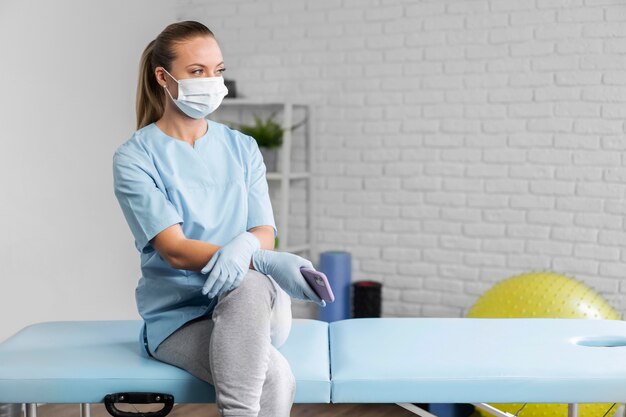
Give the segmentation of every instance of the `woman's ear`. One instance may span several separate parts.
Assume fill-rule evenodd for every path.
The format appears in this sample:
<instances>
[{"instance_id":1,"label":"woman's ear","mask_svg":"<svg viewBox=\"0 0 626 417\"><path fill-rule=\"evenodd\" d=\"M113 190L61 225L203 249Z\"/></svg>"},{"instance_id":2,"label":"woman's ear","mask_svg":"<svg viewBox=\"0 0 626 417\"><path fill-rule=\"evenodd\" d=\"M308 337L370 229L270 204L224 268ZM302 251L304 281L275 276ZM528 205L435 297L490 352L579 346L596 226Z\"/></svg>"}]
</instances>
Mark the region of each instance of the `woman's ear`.
<instances>
[{"instance_id":1,"label":"woman's ear","mask_svg":"<svg viewBox=\"0 0 626 417\"><path fill-rule=\"evenodd\" d=\"M165 77L165 73L162 67L156 67L155 70L155 77L157 81L157 82L161 87L165 87L167 83Z\"/></svg>"}]
</instances>

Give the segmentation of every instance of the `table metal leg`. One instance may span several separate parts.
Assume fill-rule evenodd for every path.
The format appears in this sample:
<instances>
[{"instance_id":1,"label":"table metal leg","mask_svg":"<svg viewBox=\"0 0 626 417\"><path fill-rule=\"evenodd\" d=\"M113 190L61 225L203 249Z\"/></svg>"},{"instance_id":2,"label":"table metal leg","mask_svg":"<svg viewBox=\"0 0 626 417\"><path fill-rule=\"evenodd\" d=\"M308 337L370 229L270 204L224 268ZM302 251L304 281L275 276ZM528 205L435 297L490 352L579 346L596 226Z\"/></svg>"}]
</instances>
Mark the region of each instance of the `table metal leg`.
<instances>
[{"instance_id":1,"label":"table metal leg","mask_svg":"<svg viewBox=\"0 0 626 417\"><path fill-rule=\"evenodd\" d=\"M396 403L396 404L406 409L414 414L418 415L422 417L438 417L433 414L411 403Z\"/></svg>"},{"instance_id":2,"label":"table metal leg","mask_svg":"<svg viewBox=\"0 0 626 417\"><path fill-rule=\"evenodd\" d=\"M507 412L505 412L485 403L473 403L471 404L483 410L488 412L493 415L499 417L515 417L514 415Z\"/></svg>"},{"instance_id":3,"label":"table metal leg","mask_svg":"<svg viewBox=\"0 0 626 417\"><path fill-rule=\"evenodd\" d=\"M25 405L25 417L37 417L37 403L28 403L26 404Z\"/></svg>"},{"instance_id":4,"label":"table metal leg","mask_svg":"<svg viewBox=\"0 0 626 417\"><path fill-rule=\"evenodd\" d=\"M578 417L578 404L576 403L572 403L568 404L568 417Z\"/></svg>"},{"instance_id":5,"label":"table metal leg","mask_svg":"<svg viewBox=\"0 0 626 417\"><path fill-rule=\"evenodd\" d=\"M80 406L80 417L90 417L90 404L88 403L81 403Z\"/></svg>"}]
</instances>

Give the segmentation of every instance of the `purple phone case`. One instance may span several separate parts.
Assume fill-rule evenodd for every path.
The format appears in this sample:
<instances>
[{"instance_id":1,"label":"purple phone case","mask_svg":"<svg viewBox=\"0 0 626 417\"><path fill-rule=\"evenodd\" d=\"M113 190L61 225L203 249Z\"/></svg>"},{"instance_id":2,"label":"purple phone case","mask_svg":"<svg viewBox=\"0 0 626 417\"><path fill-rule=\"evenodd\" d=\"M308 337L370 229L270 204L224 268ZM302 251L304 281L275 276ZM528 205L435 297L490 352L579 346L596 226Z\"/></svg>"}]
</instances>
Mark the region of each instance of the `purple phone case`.
<instances>
[{"instance_id":1,"label":"purple phone case","mask_svg":"<svg viewBox=\"0 0 626 417\"><path fill-rule=\"evenodd\" d=\"M303 276L308 283L313 289L319 297L325 301L330 303L334 302L335 298L331 287L325 274L319 271L309 268L301 268L301 272Z\"/></svg>"}]
</instances>

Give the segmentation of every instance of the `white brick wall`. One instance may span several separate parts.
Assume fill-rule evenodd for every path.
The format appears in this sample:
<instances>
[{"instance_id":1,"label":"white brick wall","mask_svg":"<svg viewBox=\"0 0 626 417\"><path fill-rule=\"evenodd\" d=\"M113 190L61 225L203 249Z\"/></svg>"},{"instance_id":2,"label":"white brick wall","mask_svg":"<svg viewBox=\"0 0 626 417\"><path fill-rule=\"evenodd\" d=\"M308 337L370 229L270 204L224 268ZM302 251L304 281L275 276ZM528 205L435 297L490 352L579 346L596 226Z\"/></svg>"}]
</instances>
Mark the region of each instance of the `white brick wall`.
<instances>
[{"instance_id":1,"label":"white brick wall","mask_svg":"<svg viewBox=\"0 0 626 417\"><path fill-rule=\"evenodd\" d=\"M577 277L601 293L622 314L626 309L626 258L624 230L626 162L623 156L626 108L626 5L623 0L325 0L219 1L180 0L177 18L202 20L216 33L225 57L229 77L237 79L239 91L249 97L309 101L318 104L317 252L342 248L354 254L354 279L374 279L384 282L384 316L462 316L495 281L527 271L549 269Z\"/></svg>"}]
</instances>

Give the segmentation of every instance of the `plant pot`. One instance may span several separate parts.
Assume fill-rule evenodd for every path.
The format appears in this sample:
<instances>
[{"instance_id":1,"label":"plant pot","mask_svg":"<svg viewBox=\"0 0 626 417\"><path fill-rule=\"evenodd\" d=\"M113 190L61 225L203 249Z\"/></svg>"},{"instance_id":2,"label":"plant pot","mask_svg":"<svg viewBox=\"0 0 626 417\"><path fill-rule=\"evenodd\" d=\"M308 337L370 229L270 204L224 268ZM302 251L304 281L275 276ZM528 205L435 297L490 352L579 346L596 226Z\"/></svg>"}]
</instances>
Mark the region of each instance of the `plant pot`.
<instances>
[{"instance_id":1,"label":"plant pot","mask_svg":"<svg viewBox=\"0 0 626 417\"><path fill-rule=\"evenodd\" d=\"M273 148L259 147L260 150L263 157L263 160L265 164L267 172L278 172L278 166L279 154L280 148Z\"/></svg>"}]
</instances>

